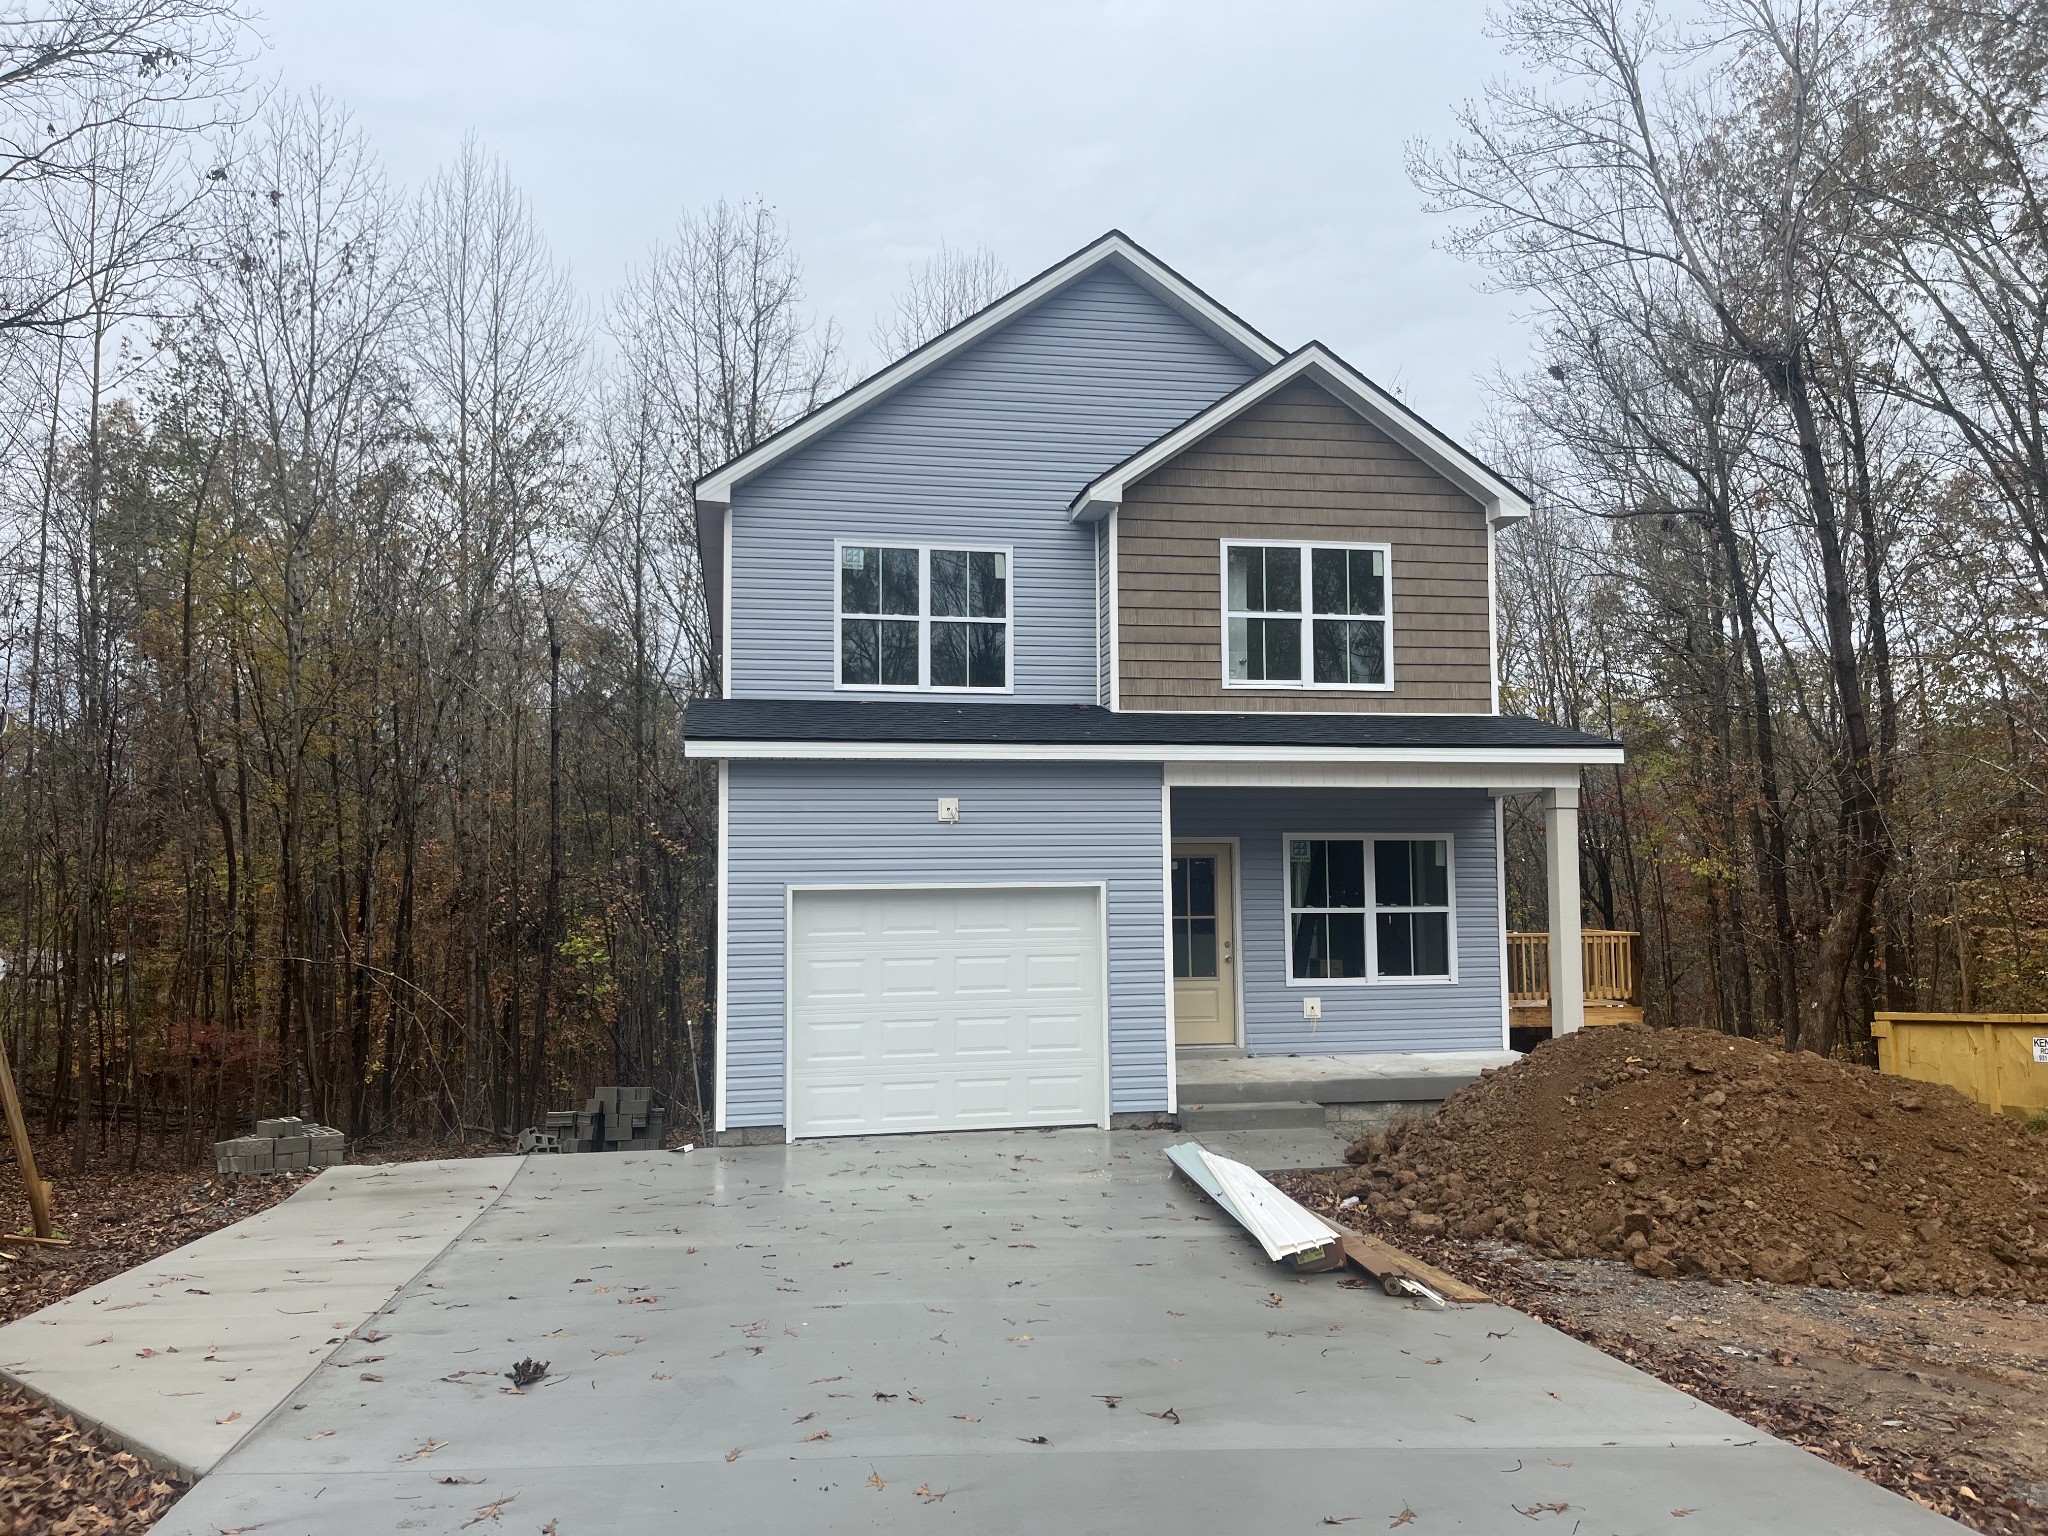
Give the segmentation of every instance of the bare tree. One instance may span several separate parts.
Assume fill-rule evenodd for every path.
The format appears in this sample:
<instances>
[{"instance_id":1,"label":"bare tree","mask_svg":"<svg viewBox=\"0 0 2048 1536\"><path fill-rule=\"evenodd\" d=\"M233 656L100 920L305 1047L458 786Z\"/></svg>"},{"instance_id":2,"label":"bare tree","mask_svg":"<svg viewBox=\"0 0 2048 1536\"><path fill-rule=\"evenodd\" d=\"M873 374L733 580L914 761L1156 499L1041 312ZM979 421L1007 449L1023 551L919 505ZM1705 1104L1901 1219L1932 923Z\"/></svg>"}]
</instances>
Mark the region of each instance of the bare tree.
<instances>
[{"instance_id":1,"label":"bare tree","mask_svg":"<svg viewBox=\"0 0 2048 1536\"><path fill-rule=\"evenodd\" d=\"M936 254L920 268L911 270L906 288L897 296L892 313L878 317L872 331L873 342L884 363L905 355L1000 298L1013 286L1008 268L986 247L952 248L942 241Z\"/></svg>"},{"instance_id":2,"label":"bare tree","mask_svg":"<svg viewBox=\"0 0 2048 1536\"><path fill-rule=\"evenodd\" d=\"M239 0L51 0L46 4L0 8L0 328L55 329L77 324L95 312L95 285L109 270L132 270L183 218L177 201L154 205L158 217L126 225L121 243L96 247L97 265L81 269L40 234L36 211L55 187L88 187L106 178L102 155L115 144L132 156L161 156L173 145L203 148L204 138L232 123L239 108L239 71L248 35Z\"/></svg>"}]
</instances>

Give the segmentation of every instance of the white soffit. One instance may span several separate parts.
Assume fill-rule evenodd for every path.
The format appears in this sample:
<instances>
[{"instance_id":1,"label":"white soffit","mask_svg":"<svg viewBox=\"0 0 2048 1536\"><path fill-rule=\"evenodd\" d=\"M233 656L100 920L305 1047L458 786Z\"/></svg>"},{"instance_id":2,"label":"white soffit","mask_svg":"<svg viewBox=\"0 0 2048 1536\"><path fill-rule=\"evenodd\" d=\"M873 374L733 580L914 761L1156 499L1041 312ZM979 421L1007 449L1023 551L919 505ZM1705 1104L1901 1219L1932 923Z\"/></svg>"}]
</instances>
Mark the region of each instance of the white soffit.
<instances>
[{"instance_id":1,"label":"white soffit","mask_svg":"<svg viewBox=\"0 0 2048 1536\"><path fill-rule=\"evenodd\" d=\"M1166 764L1315 764L1440 766L1469 765L1491 770L1488 783L1504 769L1550 769L1619 764L1625 760L1621 746L1525 747L1396 747L1248 745L1181 745L1148 743L890 742L705 739L684 736L684 755L689 758L748 760L1040 761L1137 762Z\"/></svg>"},{"instance_id":2,"label":"white soffit","mask_svg":"<svg viewBox=\"0 0 2048 1536\"><path fill-rule=\"evenodd\" d=\"M1113 230L965 320L698 481L694 489L698 503L728 506L735 488L786 455L874 405L879 400L936 367L1097 267L1112 263L1254 363L1268 367L1285 357L1282 349L1122 233Z\"/></svg>"},{"instance_id":3,"label":"white soffit","mask_svg":"<svg viewBox=\"0 0 2048 1536\"><path fill-rule=\"evenodd\" d=\"M1122 502L1128 487L1147 476L1280 389L1301 378L1316 383L1482 504L1489 523L1497 525L1527 518L1531 510L1527 497L1483 462L1321 345L1313 341L1102 476L1076 496L1070 511L1073 521L1097 521Z\"/></svg>"}]
</instances>

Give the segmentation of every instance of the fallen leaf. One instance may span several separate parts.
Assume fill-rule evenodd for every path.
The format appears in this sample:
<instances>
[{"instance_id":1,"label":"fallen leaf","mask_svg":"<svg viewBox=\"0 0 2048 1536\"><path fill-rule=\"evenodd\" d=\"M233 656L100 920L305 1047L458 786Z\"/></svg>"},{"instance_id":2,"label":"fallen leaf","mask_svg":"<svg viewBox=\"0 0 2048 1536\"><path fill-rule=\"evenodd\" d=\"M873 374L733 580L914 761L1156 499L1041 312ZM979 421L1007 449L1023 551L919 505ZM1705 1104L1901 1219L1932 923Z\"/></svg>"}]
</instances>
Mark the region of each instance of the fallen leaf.
<instances>
[{"instance_id":1,"label":"fallen leaf","mask_svg":"<svg viewBox=\"0 0 2048 1536\"><path fill-rule=\"evenodd\" d=\"M846 1379L841 1375L830 1376L830 1377L814 1379L810 1384L820 1384L835 1383Z\"/></svg>"},{"instance_id":2,"label":"fallen leaf","mask_svg":"<svg viewBox=\"0 0 2048 1536\"><path fill-rule=\"evenodd\" d=\"M892 1393L888 1393L877 1390L872 1394L875 1401L890 1401L895 1400L898 1394Z\"/></svg>"},{"instance_id":3,"label":"fallen leaf","mask_svg":"<svg viewBox=\"0 0 2048 1536\"><path fill-rule=\"evenodd\" d=\"M910 1401L921 1405L926 1401L914 1392L910 1392L905 1394Z\"/></svg>"},{"instance_id":4,"label":"fallen leaf","mask_svg":"<svg viewBox=\"0 0 2048 1536\"><path fill-rule=\"evenodd\" d=\"M809 1443L823 1441L830 1438L830 1430L821 1430L804 1437L803 1443Z\"/></svg>"},{"instance_id":5,"label":"fallen leaf","mask_svg":"<svg viewBox=\"0 0 2048 1536\"><path fill-rule=\"evenodd\" d=\"M808 1421L816 1417L816 1411L812 1411L807 1413L796 1420L792 1421L793 1424L800 1424Z\"/></svg>"},{"instance_id":6,"label":"fallen leaf","mask_svg":"<svg viewBox=\"0 0 2048 1536\"><path fill-rule=\"evenodd\" d=\"M1147 1416L1177 1424L1181 1422L1176 1409L1170 1407L1166 1410L1160 1411L1145 1411Z\"/></svg>"},{"instance_id":7,"label":"fallen leaf","mask_svg":"<svg viewBox=\"0 0 2048 1536\"><path fill-rule=\"evenodd\" d=\"M137 1357L145 1359L155 1357L159 1352L153 1348L145 1348L137 1352Z\"/></svg>"},{"instance_id":8,"label":"fallen leaf","mask_svg":"<svg viewBox=\"0 0 2048 1536\"><path fill-rule=\"evenodd\" d=\"M447 1441L435 1441L429 1438L417 1449L400 1457L400 1461L413 1461L427 1458L448 1445Z\"/></svg>"},{"instance_id":9,"label":"fallen leaf","mask_svg":"<svg viewBox=\"0 0 2048 1536\"><path fill-rule=\"evenodd\" d=\"M306 1436L305 1439L311 1441L331 1437L337 1432L330 1429L314 1433Z\"/></svg>"},{"instance_id":10,"label":"fallen leaf","mask_svg":"<svg viewBox=\"0 0 2048 1536\"><path fill-rule=\"evenodd\" d=\"M1008 1336L1008 1341L1013 1342L1031 1342L1034 1336L1027 1334L1016 1335Z\"/></svg>"},{"instance_id":11,"label":"fallen leaf","mask_svg":"<svg viewBox=\"0 0 2048 1536\"><path fill-rule=\"evenodd\" d=\"M1262 1304L1270 1308L1280 1308L1283 1304L1283 1297L1278 1293L1270 1293Z\"/></svg>"},{"instance_id":12,"label":"fallen leaf","mask_svg":"<svg viewBox=\"0 0 2048 1536\"><path fill-rule=\"evenodd\" d=\"M504 1506L517 1498L517 1494L505 1496L481 1508L468 1520L462 1523L460 1529L467 1529L486 1520L496 1521L502 1517Z\"/></svg>"},{"instance_id":13,"label":"fallen leaf","mask_svg":"<svg viewBox=\"0 0 2048 1536\"><path fill-rule=\"evenodd\" d=\"M367 1382L382 1382L383 1378L379 1375L368 1373L361 1373L360 1379Z\"/></svg>"},{"instance_id":14,"label":"fallen leaf","mask_svg":"<svg viewBox=\"0 0 2048 1536\"><path fill-rule=\"evenodd\" d=\"M951 1416L955 1419L972 1423L981 1421L979 1416L968 1414L958 1414Z\"/></svg>"},{"instance_id":15,"label":"fallen leaf","mask_svg":"<svg viewBox=\"0 0 2048 1536\"><path fill-rule=\"evenodd\" d=\"M455 1474L440 1476L436 1481L444 1485L457 1485L478 1484L482 1483L484 1479Z\"/></svg>"},{"instance_id":16,"label":"fallen leaf","mask_svg":"<svg viewBox=\"0 0 2048 1536\"><path fill-rule=\"evenodd\" d=\"M1696 1507L1672 1509L1670 1513L1673 1518L1684 1518L1697 1511Z\"/></svg>"},{"instance_id":17,"label":"fallen leaf","mask_svg":"<svg viewBox=\"0 0 2048 1536\"><path fill-rule=\"evenodd\" d=\"M1043 1435L1031 1437L1017 1437L1021 1442L1034 1445L1045 1446L1050 1446L1049 1438Z\"/></svg>"},{"instance_id":18,"label":"fallen leaf","mask_svg":"<svg viewBox=\"0 0 2048 1536\"><path fill-rule=\"evenodd\" d=\"M931 1490L928 1484L922 1484L913 1491L915 1496L927 1503L934 1503L942 1501L950 1490L946 1492L935 1492Z\"/></svg>"},{"instance_id":19,"label":"fallen leaf","mask_svg":"<svg viewBox=\"0 0 2048 1536\"><path fill-rule=\"evenodd\" d=\"M1338 1526L1355 1521L1360 1517L1354 1515L1341 1517L1327 1515L1321 1518L1320 1524L1327 1526Z\"/></svg>"},{"instance_id":20,"label":"fallen leaf","mask_svg":"<svg viewBox=\"0 0 2048 1536\"><path fill-rule=\"evenodd\" d=\"M879 1492L885 1489L887 1485L877 1472L871 1470L871 1476L867 1481L867 1485Z\"/></svg>"},{"instance_id":21,"label":"fallen leaf","mask_svg":"<svg viewBox=\"0 0 2048 1536\"><path fill-rule=\"evenodd\" d=\"M742 1453L741 1448L734 1448L725 1455L724 1460L729 1463L733 1462L739 1459Z\"/></svg>"},{"instance_id":22,"label":"fallen leaf","mask_svg":"<svg viewBox=\"0 0 2048 1536\"><path fill-rule=\"evenodd\" d=\"M1390 1519L1390 1529L1414 1523L1416 1517L1414 1511L1405 1505L1403 1510Z\"/></svg>"},{"instance_id":23,"label":"fallen leaf","mask_svg":"<svg viewBox=\"0 0 2048 1536\"><path fill-rule=\"evenodd\" d=\"M1114 1409L1119 1406L1122 1399L1116 1395L1096 1394L1097 1399L1104 1403L1107 1408Z\"/></svg>"},{"instance_id":24,"label":"fallen leaf","mask_svg":"<svg viewBox=\"0 0 2048 1536\"><path fill-rule=\"evenodd\" d=\"M227 1416L220 1418L215 1421L217 1425L227 1425L238 1421L241 1417L240 1411L231 1411Z\"/></svg>"},{"instance_id":25,"label":"fallen leaf","mask_svg":"<svg viewBox=\"0 0 2048 1536\"><path fill-rule=\"evenodd\" d=\"M1537 1504L1526 1507L1511 1505L1518 1513L1532 1519L1543 1513L1563 1513L1571 1507L1567 1502L1557 1501Z\"/></svg>"},{"instance_id":26,"label":"fallen leaf","mask_svg":"<svg viewBox=\"0 0 2048 1536\"><path fill-rule=\"evenodd\" d=\"M1437 1365L1443 1363L1441 1357L1431 1357L1422 1362L1428 1365Z\"/></svg>"}]
</instances>

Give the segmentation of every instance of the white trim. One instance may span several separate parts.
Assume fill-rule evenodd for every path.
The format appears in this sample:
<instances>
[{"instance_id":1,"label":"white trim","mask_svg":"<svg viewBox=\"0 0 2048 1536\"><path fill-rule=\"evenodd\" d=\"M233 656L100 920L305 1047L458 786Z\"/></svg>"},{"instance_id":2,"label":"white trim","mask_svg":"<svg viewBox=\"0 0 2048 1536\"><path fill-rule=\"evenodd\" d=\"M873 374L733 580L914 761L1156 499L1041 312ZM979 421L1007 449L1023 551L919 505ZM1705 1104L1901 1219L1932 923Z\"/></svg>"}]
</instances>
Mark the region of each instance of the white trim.
<instances>
[{"instance_id":1,"label":"white trim","mask_svg":"<svg viewBox=\"0 0 2048 1536\"><path fill-rule=\"evenodd\" d=\"M1498 962L1501 998L1501 1050L1511 1049L1509 1042L1512 1016L1511 993L1508 970L1507 909L1508 896L1506 879L1504 799L1497 793L1493 796L1496 858L1496 891Z\"/></svg>"},{"instance_id":2,"label":"white trim","mask_svg":"<svg viewBox=\"0 0 2048 1536\"><path fill-rule=\"evenodd\" d=\"M1511 768L1618 764L1624 761L1622 748L1460 748L1143 744L1100 743L1067 745L1007 742L911 742L686 740L683 755L705 759L865 760L922 761L1064 761L1263 764L1466 764Z\"/></svg>"},{"instance_id":3,"label":"white trim","mask_svg":"<svg viewBox=\"0 0 2048 1536\"><path fill-rule=\"evenodd\" d=\"M1166 1043L1167 1095L1167 1114L1178 1114L1177 1078L1178 1046L1176 1033L1174 979L1172 968L1173 949L1172 918L1172 884L1171 867L1173 859L1172 790L1161 778L1161 808L1162 860L1161 868L1162 966L1164 977L1164 1008Z\"/></svg>"},{"instance_id":4,"label":"white trim","mask_svg":"<svg viewBox=\"0 0 2048 1536\"><path fill-rule=\"evenodd\" d=\"M697 501L728 505L736 488L786 455L868 409L899 388L926 373L1099 266L1113 263L1251 361L1270 366L1284 357L1282 350L1117 230L1111 231L937 338L895 362L806 417L699 480L694 488Z\"/></svg>"},{"instance_id":5,"label":"white trim","mask_svg":"<svg viewBox=\"0 0 2048 1536\"><path fill-rule=\"evenodd\" d=\"M1489 519L1486 529L1486 559L1488 619L1488 646L1490 693L1490 714L1499 715L1501 706L1501 682L1497 570L1497 524Z\"/></svg>"},{"instance_id":6,"label":"white trim","mask_svg":"<svg viewBox=\"0 0 2048 1536\"><path fill-rule=\"evenodd\" d=\"M1092 551L1094 567L1094 621L1096 681L1096 702L1105 708L1108 704L1108 656L1105 648L1107 611L1109 604L1109 595L1106 553L1106 530L1100 526L1093 530Z\"/></svg>"},{"instance_id":7,"label":"white trim","mask_svg":"<svg viewBox=\"0 0 2048 1536\"><path fill-rule=\"evenodd\" d=\"M1169 838L1169 874L1173 846L1185 845L1190 847L1227 845L1231 851L1232 891L1232 932L1229 937L1231 942L1236 1013L1235 1032L1230 1047L1245 1049L1243 930L1242 915L1242 841L1240 836L1191 835L1185 838ZM1169 925L1169 951L1171 942L1170 890L1168 901ZM1171 956L1169 952L1168 971L1171 976Z\"/></svg>"},{"instance_id":8,"label":"white trim","mask_svg":"<svg viewBox=\"0 0 2048 1536\"><path fill-rule=\"evenodd\" d=\"M718 844L716 866L717 927L716 932L717 985L715 1015L716 1038L714 1043L715 1067L713 1130L718 1133L727 1130L727 1062L729 975L728 951L729 915L729 762L722 760L718 763L717 785L718 801Z\"/></svg>"},{"instance_id":9,"label":"white trim","mask_svg":"<svg viewBox=\"0 0 2048 1536\"><path fill-rule=\"evenodd\" d=\"M1071 504L1071 517L1077 521L1094 521L1122 502L1129 487L1294 380L1307 376L1480 503L1489 522L1513 521L1530 516L1530 504L1523 494L1470 453L1320 344L1313 341L1090 484Z\"/></svg>"},{"instance_id":10,"label":"white trim","mask_svg":"<svg viewBox=\"0 0 2048 1536\"><path fill-rule=\"evenodd\" d=\"M1444 987L1460 983L1456 839L1450 832L1416 829L1393 832L1302 831L1281 835L1283 972L1288 987L1311 989L1337 988ZM1297 838L1316 841L1361 841L1366 845L1364 875L1366 904L1363 908L1367 974L1357 978L1294 978L1292 971L1292 899L1289 843ZM1373 847L1379 842L1444 842L1446 855L1447 907L1380 908L1373 887L1375 860ZM1446 913L1449 974L1441 976L1380 976L1376 916L1380 911ZM1351 910L1313 908L1309 911Z\"/></svg>"},{"instance_id":11,"label":"white trim","mask_svg":"<svg viewBox=\"0 0 2048 1536\"><path fill-rule=\"evenodd\" d=\"M834 692L862 695L898 695L931 694L967 698L1001 696L1015 692L1016 556L1012 545L966 540L937 541L880 535L834 538L832 565L833 619L830 664ZM847 616L841 611L843 550L847 548L914 549L918 552L919 609L917 613L919 682L915 685L845 684L840 676L842 650L841 625ZM930 681L931 623L952 621L952 616L931 614L930 558L934 551L999 554L1003 556L1006 611L1001 621L1004 631L1005 675L1002 687L937 686ZM904 622L911 615L855 615L849 617ZM961 617L958 622L990 624L993 620Z\"/></svg>"},{"instance_id":12,"label":"white trim","mask_svg":"<svg viewBox=\"0 0 2048 1536\"><path fill-rule=\"evenodd\" d=\"M785 1008L783 1048L785 1142L798 1141L794 1128L793 1099L794 1067L794 900L801 893L1046 890L1093 891L1098 915L1102 1027L1100 1036L1103 1094L1099 1129L1109 1130L1112 1116L1114 1064L1110 1028L1112 1009L1109 962L1108 882L1104 881L1059 881L1000 880L996 881L808 882L784 885L785 918L783 968ZM924 1131L869 1132L858 1134L944 1134ZM824 1135L806 1139L834 1139Z\"/></svg>"},{"instance_id":13,"label":"white trim","mask_svg":"<svg viewBox=\"0 0 2048 1536\"><path fill-rule=\"evenodd\" d=\"M1296 692L1383 693L1394 691L1393 636L1393 557L1390 543L1243 537L1219 539L1219 654L1222 688L1227 691L1291 690ZM1295 680L1277 679L1235 680L1231 675L1230 621L1234 615L1230 603L1229 552L1239 548L1292 548L1299 557L1300 610L1293 614L1270 610L1244 610L1242 616L1279 619L1294 618L1298 624L1302 676ZM1384 613L1377 615L1318 615L1314 611L1311 583L1312 553L1321 549L1372 552L1382 555ZM1313 624L1319 618L1330 620L1368 619L1382 623L1384 680L1378 684L1326 683L1313 681Z\"/></svg>"},{"instance_id":14,"label":"white trim","mask_svg":"<svg viewBox=\"0 0 2048 1536\"><path fill-rule=\"evenodd\" d=\"M1170 762L1166 766L1167 781L1177 787L1219 787L1445 789L1481 790L1490 793L1519 793L1573 784L1579 776L1577 765L1548 767L1449 764L1419 765L1275 763L1246 765Z\"/></svg>"},{"instance_id":15,"label":"white trim","mask_svg":"<svg viewBox=\"0 0 2048 1536\"><path fill-rule=\"evenodd\" d=\"M1109 519L1108 547L1110 587L1109 596L1109 668L1110 694L1108 707L1113 711L1121 711L1120 675L1121 671L1120 627L1120 568L1118 519L1113 513Z\"/></svg>"}]
</instances>

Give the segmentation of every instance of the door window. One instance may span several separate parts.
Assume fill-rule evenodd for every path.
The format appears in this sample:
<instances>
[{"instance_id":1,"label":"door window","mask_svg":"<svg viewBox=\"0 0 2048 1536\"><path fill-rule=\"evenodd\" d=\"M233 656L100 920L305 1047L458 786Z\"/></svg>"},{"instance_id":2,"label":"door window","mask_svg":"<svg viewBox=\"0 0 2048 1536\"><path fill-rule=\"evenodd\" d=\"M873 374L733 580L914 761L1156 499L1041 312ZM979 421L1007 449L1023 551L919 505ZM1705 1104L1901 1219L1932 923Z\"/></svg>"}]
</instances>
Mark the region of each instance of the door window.
<instances>
[{"instance_id":1,"label":"door window","mask_svg":"<svg viewBox=\"0 0 2048 1536\"><path fill-rule=\"evenodd\" d=\"M1172 862L1173 942L1173 972L1175 979L1210 979L1218 977L1218 929L1216 899L1216 859L1212 856L1175 858Z\"/></svg>"}]
</instances>

